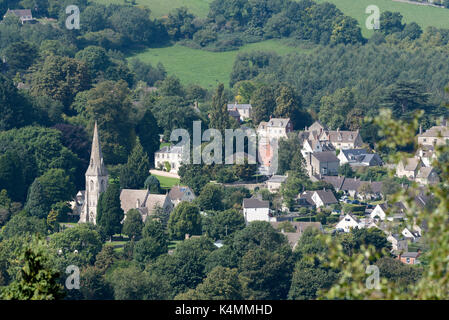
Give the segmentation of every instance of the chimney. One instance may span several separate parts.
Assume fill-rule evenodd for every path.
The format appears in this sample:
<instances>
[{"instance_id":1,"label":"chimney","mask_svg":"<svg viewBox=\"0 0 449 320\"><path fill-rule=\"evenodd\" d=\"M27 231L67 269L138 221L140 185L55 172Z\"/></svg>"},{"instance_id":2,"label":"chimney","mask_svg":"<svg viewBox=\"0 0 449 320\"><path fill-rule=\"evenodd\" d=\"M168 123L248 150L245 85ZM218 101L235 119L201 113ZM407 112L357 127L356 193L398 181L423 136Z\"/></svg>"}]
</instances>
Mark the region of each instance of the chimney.
<instances>
[{"instance_id":1,"label":"chimney","mask_svg":"<svg viewBox=\"0 0 449 320\"><path fill-rule=\"evenodd\" d=\"M136 202L136 208L139 208L141 204L140 201L140 199L137 199Z\"/></svg>"},{"instance_id":2,"label":"chimney","mask_svg":"<svg viewBox=\"0 0 449 320\"><path fill-rule=\"evenodd\" d=\"M422 132L422 125L420 125L419 128L419 133L421 136Z\"/></svg>"}]
</instances>

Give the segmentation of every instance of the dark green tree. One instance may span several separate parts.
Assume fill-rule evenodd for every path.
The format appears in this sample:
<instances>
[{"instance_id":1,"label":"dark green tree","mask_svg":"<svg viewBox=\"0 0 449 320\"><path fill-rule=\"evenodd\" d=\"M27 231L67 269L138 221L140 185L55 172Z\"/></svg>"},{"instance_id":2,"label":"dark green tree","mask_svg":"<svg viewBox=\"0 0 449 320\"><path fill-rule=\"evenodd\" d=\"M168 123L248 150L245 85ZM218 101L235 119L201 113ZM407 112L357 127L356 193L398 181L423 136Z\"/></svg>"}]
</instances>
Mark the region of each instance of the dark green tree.
<instances>
[{"instance_id":1,"label":"dark green tree","mask_svg":"<svg viewBox=\"0 0 449 320\"><path fill-rule=\"evenodd\" d=\"M100 195L99 201L97 207L97 224L106 235L111 239L113 235L121 232L121 222L124 216L124 213L121 207L120 198L120 187L116 184L110 184L108 188L105 192Z\"/></svg>"},{"instance_id":2,"label":"dark green tree","mask_svg":"<svg viewBox=\"0 0 449 320\"><path fill-rule=\"evenodd\" d=\"M123 228L122 232L126 235L131 239L135 240L139 240L141 238L142 234L143 224L142 217L140 213L137 209L130 209L126 214L126 218L123 224Z\"/></svg>"},{"instance_id":3,"label":"dark green tree","mask_svg":"<svg viewBox=\"0 0 449 320\"><path fill-rule=\"evenodd\" d=\"M130 155L129 155L127 164L123 167L120 173L120 184L121 188L126 189L137 189L142 188L147 177L149 172L150 166L148 155L144 151L139 138L137 138L136 143Z\"/></svg>"},{"instance_id":4,"label":"dark green tree","mask_svg":"<svg viewBox=\"0 0 449 320\"><path fill-rule=\"evenodd\" d=\"M201 217L199 212L199 208L195 205L187 202L181 202L174 210L171 214L168 223L169 238L179 240L184 238L186 234L193 235L197 235L201 233Z\"/></svg>"}]
</instances>

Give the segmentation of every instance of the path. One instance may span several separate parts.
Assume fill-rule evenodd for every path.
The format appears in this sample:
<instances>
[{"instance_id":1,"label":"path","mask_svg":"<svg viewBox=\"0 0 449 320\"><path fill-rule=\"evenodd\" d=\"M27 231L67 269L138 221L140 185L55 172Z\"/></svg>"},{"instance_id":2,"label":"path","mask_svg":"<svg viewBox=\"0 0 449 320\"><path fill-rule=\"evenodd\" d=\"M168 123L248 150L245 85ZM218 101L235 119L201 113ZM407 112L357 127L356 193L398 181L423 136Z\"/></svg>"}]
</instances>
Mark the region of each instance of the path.
<instances>
[{"instance_id":1,"label":"path","mask_svg":"<svg viewBox=\"0 0 449 320\"><path fill-rule=\"evenodd\" d=\"M165 171L152 169L151 171L150 169L150 173L153 175L168 177L173 178L180 179L179 175L174 173L167 172Z\"/></svg>"},{"instance_id":2,"label":"path","mask_svg":"<svg viewBox=\"0 0 449 320\"><path fill-rule=\"evenodd\" d=\"M404 3L412 4L416 5L429 6L440 8L444 8L446 7L430 3L424 2L418 2L406 0L392 0L392 1Z\"/></svg>"}]
</instances>

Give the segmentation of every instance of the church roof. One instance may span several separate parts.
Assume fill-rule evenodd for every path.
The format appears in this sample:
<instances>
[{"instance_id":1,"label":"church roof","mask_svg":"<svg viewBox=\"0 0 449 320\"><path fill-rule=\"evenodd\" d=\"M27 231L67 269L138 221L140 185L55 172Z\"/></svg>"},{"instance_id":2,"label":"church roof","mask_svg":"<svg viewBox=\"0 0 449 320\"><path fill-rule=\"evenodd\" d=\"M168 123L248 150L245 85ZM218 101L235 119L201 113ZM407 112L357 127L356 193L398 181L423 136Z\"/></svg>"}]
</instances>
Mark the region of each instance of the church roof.
<instances>
[{"instance_id":1,"label":"church roof","mask_svg":"<svg viewBox=\"0 0 449 320\"><path fill-rule=\"evenodd\" d=\"M107 174L106 166L105 166L101 150L97 125L97 122L95 122L93 137L92 144L90 163L85 175L92 176L106 176Z\"/></svg>"}]
</instances>

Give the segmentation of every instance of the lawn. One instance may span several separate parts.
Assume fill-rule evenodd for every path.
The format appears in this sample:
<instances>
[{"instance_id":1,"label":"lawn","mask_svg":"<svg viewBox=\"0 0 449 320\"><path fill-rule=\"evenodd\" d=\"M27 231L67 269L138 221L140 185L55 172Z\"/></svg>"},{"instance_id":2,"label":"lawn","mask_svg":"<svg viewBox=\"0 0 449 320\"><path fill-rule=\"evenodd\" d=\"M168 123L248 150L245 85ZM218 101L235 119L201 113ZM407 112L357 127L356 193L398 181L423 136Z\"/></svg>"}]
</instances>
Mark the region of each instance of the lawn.
<instances>
[{"instance_id":1,"label":"lawn","mask_svg":"<svg viewBox=\"0 0 449 320\"><path fill-rule=\"evenodd\" d=\"M166 189L170 189L174 186L179 184L180 180L180 179L168 177L162 176L154 175L159 181L161 185L161 188Z\"/></svg>"},{"instance_id":2,"label":"lawn","mask_svg":"<svg viewBox=\"0 0 449 320\"><path fill-rule=\"evenodd\" d=\"M155 65L160 62L164 65L168 73L178 76L184 84L193 83L198 84L206 88L215 88L220 83L224 83L227 87L229 84L230 76L235 58L239 52L246 52L254 50L274 51L281 55L296 52L307 52L307 50L287 45L283 40L268 40L260 42L249 44L242 47L238 50L223 52L212 52L204 50L193 49L177 44L176 45L162 48L151 48L133 56L143 61Z\"/></svg>"},{"instance_id":3,"label":"lawn","mask_svg":"<svg viewBox=\"0 0 449 320\"><path fill-rule=\"evenodd\" d=\"M438 8L397 2L390 0L314 0L317 2L330 2L334 4L347 15L354 17L359 23L362 29L362 32L365 37L369 37L374 32L367 29L365 25L365 21L369 15L365 13L367 6L372 5L377 5L381 11L393 11L400 12L404 18L403 22L416 22L424 29L429 26L432 26L444 28L449 28L449 9Z\"/></svg>"}]
</instances>

